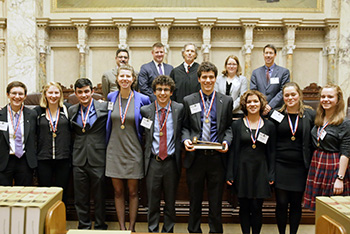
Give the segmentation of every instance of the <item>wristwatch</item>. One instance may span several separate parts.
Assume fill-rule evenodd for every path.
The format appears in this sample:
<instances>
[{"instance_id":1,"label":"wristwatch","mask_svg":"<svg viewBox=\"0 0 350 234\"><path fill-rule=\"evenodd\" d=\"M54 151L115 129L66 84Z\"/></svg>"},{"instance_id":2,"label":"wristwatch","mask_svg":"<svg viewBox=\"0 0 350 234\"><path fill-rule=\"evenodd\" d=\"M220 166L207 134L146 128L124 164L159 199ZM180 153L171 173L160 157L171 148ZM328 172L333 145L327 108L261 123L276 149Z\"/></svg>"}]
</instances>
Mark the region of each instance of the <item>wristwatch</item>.
<instances>
[{"instance_id":1,"label":"wristwatch","mask_svg":"<svg viewBox=\"0 0 350 234\"><path fill-rule=\"evenodd\" d=\"M344 176L342 176L338 174L336 178L342 181L344 180Z\"/></svg>"}]
</instances>

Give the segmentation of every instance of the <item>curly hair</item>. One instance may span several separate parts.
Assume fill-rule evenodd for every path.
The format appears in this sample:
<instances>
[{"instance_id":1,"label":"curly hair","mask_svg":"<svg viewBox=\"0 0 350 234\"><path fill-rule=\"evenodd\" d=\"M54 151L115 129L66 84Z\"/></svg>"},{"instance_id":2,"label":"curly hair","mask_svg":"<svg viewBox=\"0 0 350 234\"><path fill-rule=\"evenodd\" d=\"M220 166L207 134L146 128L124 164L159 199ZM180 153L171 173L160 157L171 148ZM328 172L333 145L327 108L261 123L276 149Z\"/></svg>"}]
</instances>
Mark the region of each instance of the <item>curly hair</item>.
<instances>
[{"instance_id":1,"label":"curly hair","mask_svg":"<svg viewBox=\"0 0 350 234\"><path fill-rule=\"evenodd\" d=\"M248 115L248 112L246 107L247 103L247 100L249 96L256 95L258 98L260 102L260 108L259 112L261 116L262 115L267 104L267 101L265 95L260 92L256 90L247 90L240 98L240 102L241 110L243 111L244 115Z\"/></svg>"}]
</instances>

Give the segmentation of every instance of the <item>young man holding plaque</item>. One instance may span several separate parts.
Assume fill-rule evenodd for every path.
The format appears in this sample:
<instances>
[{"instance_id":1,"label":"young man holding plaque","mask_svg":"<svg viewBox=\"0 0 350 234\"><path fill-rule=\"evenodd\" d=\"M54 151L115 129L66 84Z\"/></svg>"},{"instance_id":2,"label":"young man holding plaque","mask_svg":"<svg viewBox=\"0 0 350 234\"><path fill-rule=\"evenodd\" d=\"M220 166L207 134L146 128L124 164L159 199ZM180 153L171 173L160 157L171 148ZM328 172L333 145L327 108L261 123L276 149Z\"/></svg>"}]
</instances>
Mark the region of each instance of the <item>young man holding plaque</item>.
<instances>
[{"instance_id":1,"label":"young man holding plaque","mask_svg":"<svg viewBox=\"0 0 350 234\"><path fill-rule=\"evenodd\" d=\"M152 81L152 86L156 100L148 105L141 107L141 114L143 117L141 124L145 130L145 137L146 141L145 150L145 172L147 184L148 202L148 232L159 232L160 203L162 192L164 195L165 206L164 209L164 224L162 229L162 233L172 233L174 228L176 216L175 209L175 200L178 183L181 172L181 134L183 115L183 105L174 101L171 101L170 98L175 88L175 82L168 76L164 75L160 75Z\"/></svg>"},{"instance_id":2,"label":"young man holding plaque","mask_svg":"<svg viewBox=\"0 0 350 234\"><path fill-rule=\"evenodd\" d=\"M232 139L232 132L230 127L232 122L232 110L233 104L232 98L214 91L214 87L217 75L217 69L215 65L209 62L204 62L199 66L197 74L201 87L200 91L192 94L184 98L184 108L185 112L182 133L182 138L187 152L184 161L184 166L187 170L187 183L189 188L190 200L190 213L188 227L189 233L201 233L200 223L201 215L201 208L205 183L207 185L209 204L209 221L210 233L223 233L221 217L222 199L223 188L225 179L225 170L226 156L225 154L228 150L228 145ZM218 149L195 149L195 145L192 141L195 137L201 141L222 143L222 148Z\"/></svg>"},{"instance_id":3,"label":"young man holding plaque","mask_svg":"<svg viewBox=\"0 0 350 234\"><path fill-rule=\"evenodd\" d=\"M85 78L81 78L76 81L74 87L79 103L70 107L68 111L73 133L74 142L72 159L73 169L75 204L79 222L78 229L91 229L92 224L90 218L90 191L93 191L95 211L95 220L94 229L104 230L108 228L105 222L105 172L106 150L106 124L108 111L107 106L107 102L100 102L93 100L92 96L94 92L92 84L90 80Z\"/></svg>"}]
</instances>

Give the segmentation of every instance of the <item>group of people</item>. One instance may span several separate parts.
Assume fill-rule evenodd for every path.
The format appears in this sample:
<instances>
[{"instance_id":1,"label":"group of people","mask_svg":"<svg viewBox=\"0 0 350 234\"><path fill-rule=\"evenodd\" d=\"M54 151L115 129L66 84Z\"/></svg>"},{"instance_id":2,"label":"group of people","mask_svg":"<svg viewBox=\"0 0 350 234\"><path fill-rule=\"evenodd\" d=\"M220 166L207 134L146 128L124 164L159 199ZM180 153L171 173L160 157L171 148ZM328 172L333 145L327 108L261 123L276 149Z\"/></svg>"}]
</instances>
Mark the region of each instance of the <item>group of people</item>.
<instances>
[{"instance_id":1,"label":"group of people","mask_svg":"<svg viewBox=\"0 0 350 234\"><path fill-rule=\"evenodd\" d=\"M350 195L349 159L350 155L350 121L345 118L343 94L339 86L331 84L323 87L320 93L320 103L316 112L304 104L302 92L297 83L289 82L289 70L275 64L276 48L270 44L263 48L265 65L253 71L248 91L247 79L241 75L241 68L237 56L230 56L226 59L223 72L219 76L217 67L210 62L196 63L197 47L191 43L185 45L182 51L184 62L175 68L163 62L164 46L157 42L152 49L153 61L142 66L137 78L136 71L128 64L129 54L127 50L118 50L116 56L117 68L103 74L102 83L105 101L97 101L92 98L94 92L91 80L80 77L73 86L79 103L71 106L63 102L62 88L55 82L48 83L43 89L40 105L32 110L22 105L28 93L26 87L22 82L14 81L7 86L8 105L0 110L0 185L32 185L33 171L37 167L39 185L45 186L61 186L66 191L71 164L73 168L75 205L79 221L78 229L91 229L90 210L90 191L94 199L95 215L94 229L108 229L105 220L105 177L111 177L114 190L115 206L121 230L135 230L138 205L138 185L141 178L146 177L148 201L148 232L159 232L160 202L164 197L164 223L160 232L173 232L176 219L175 204L177 189L183 163L190 197L190 211L187 230L191 233L201 233L201 218L203 195L206 186L209 203L209 227L211 233L223 233L221 216L222 198L225 182L238 197L240 222L243 233L260 233L262 225L262 207L264 199L271 196L271 190L275 189L276 201L276 216L279 232L284 234L289 215L290 233L296 233L301 219L303 199L305 207L315 210L315 196ZM125 196L127 190L129 198L129 226L125 227ZM182 161L181 154L183 148L186 153Z\"/></svg>"}]
</instances>

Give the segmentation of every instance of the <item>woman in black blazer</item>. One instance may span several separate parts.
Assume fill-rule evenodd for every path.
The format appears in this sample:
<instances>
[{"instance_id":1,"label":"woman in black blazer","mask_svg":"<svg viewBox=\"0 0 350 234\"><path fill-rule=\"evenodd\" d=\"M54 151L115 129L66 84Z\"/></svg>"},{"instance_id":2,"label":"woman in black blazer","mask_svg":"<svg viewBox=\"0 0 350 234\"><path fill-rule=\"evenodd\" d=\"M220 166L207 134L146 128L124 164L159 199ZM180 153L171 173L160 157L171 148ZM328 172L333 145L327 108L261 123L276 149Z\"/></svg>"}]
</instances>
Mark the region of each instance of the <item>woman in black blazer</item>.
<instances>
[{"instance_id":1,"label":"woman in black blazer","mask_svg":"<svg viewBox=\"0 0 350 234\"><path fill-rule=\"evenodd\" d=\"M311 130L314 124L315 113L310 107L303 105L303 96L302 92L297 83L291 82L284 85L282 89L284 104L280 110L275 110L271 113L270 118L275 124L277 133L276 150L276 179L275 184L276 206L276 216L279 233L283 234L285 233L288 216L288 205L289 207L289 215L290 233L293 234L297 233L302 213L302 209L301 205L306 183L306 179L311 159Z\"/></svg>"}]
</instances>

